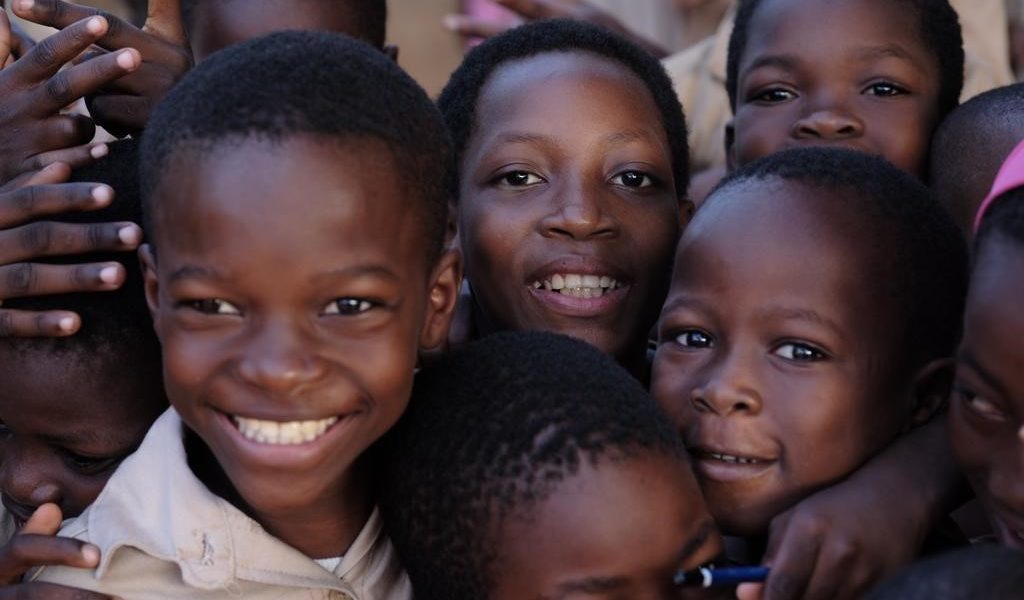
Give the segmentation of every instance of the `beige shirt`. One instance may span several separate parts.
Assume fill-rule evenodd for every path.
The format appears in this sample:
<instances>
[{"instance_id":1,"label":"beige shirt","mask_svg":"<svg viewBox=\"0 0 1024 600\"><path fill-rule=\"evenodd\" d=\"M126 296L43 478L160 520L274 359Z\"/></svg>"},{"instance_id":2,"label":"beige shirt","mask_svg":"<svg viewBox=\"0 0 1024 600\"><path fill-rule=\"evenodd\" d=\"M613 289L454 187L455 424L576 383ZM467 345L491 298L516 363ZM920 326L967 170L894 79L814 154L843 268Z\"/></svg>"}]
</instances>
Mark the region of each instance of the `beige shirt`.
<instances>
[{"instance_id":1,"label":"beige shirt","mask_svg":"<svg viewBox=\"0 0 1024 600\"><path fill-rule=\"evenodd\" d=\"M32 579L98 591L125 599L295 599L401 600L412 598L411 586L375 511L333 572L266 532L261 525L209 490L197 479L187 465L180 418L172 408L156 421L137 452L124 460L94 504L77 518L65 524L60 535L90 542L100 547L102 558L96 571L49 566L32 574Z\"/></svg>"},{"instance_id":2,"label":"beige shirt","mask_svg":"<svg viewBox=\"0 0 1024 600\"><path fill-rule=\"evenodd\" d=\"M687 50L664 59L663 63L673 81L686 115L689 132L691 167L693 173L725 164L724 137L725 126L732 117L728 96L725 87L729 40L733 26L734 9L727 13L715 34ZM1007 19L1003 0L952 0L951 4L958 10L963 31L965 52L965 83L961 98L965 100L990 89L1012 83L1013 79L1009 63L1009 48L1007 38Z\"/></svg>"}]
</instances>

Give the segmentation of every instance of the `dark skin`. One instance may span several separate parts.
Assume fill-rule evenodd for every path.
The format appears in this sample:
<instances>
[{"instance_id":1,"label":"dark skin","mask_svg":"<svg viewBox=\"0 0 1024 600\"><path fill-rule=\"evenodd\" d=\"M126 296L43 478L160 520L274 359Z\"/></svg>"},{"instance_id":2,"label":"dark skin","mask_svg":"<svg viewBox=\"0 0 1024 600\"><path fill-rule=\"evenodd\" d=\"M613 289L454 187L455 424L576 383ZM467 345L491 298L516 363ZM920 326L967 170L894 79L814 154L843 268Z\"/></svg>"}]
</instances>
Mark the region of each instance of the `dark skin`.
<instances>
[{"instance_id":1,"label":"dark skin","mask_svg":"<svg viewBox=\"0 0 1024 600\"><path fill-rule=\"evenodd\" d=\"M923 178L931 135L937 125L940 66L920 35L919 15L911 3L882 0L837 0L826 2L802 0L768 0L759 7L749 25L747 46L740 61L735 116L726 133L727 157L732 169L783 149L808 145L840 146L880 155L906 171Z\"/></svg>"},{"instance_id":2,"label":"dark skin","mask_svg":"<svg viewBox=\"0 0 1024 600\"><path fill-rule=\"evenodd\" d=\"M313 558L342 556L363 527L372 509L368 475L360 457L398 419L409 399L418 349L440 345L448 329L459 286L459 257L448 251L435 262L424 256L425 234L390 151L377 140L355 140L345 143L300 135L280 142L244 140L203 154L181 149L169 162L164 181L175 183L157 189L154 246L142 249L147 294L164 354L165 383L170 402L215 458L227 479L203 481L213 491L228 487L244 502L243 508L275 536ZM303 443L273 444L246 437L241 428L261 424L283 431L299 421L331 422Z\"/></svg>"},{"instance_id":3,"label":"dark skin","mask_svg":"<svg viewBox=\"0 0 1024 600\"><path fill-rule=\"evenodd\" d=\"M646 337L667 289L671 257L680 226L680 193L673 184L670 149L656 106L640 79L617 63L582 53L549 53L500 66L481 91L477 109L477 130L470 139L461 168L459 232L474 300L473 319L479 335L498 330L549 330L573 336L595 345L638 374L645 370ZM598 296L578 289L603 286ZM575 288L571 295L558 287Z\"/></svg>"},{"instance_id":4,"label":"dark skin","mask_svg":"<svg viewBox=\"0 0 1024 600\"><path fill-rule=\"evenodd\" d=\"M684 235L678 251L673 285L659 324L659 344L651 390L680 428L714 517L726 533L748 536L765 535L773 518L814 491L842 479L906 429L930 416L918 403L902 357L904 345L899 307L882 301L862 282L891 276L879 267L879 255L859 243L867 234L844 206L815 201L822 192L790 181L758 181L724 190Z\"/></svg>"},{"instance_id":5,"label":"dark skin","mask_svg":"<svg viewBox=\"0 0 1024 600\"><path fill-rule=\"evenodd\" d=\"M957 372L951 402L949 429L955 454L968 477L975 492L985 508L1000 543L1013 548L1024 548L1024 451L1024 346L1024 320L1019 310L1019 303L1024 294L1020 274L1024 272L1024 247L1007 237L997 234L987 239L976 262L967 303L964 335L957 361Z\"/></svg>"},{"instance_id":6,"label":"dark skin","mask_svg":"<svg viewBox=\"0 0 1024 600\"><path fill-rule=\"evenodd\" d=\"M599 458L595 465L585 460L576 474L558 483L549 496L522 514L515 514L497 526L493 537L497 554L491 569L492 588L488 597L496 600L534 598L561 600L592 598L668 599L709 597L704 591L681 592L671 584L678 569L690 570L712 562L722 553L722 542L690 470L682 459L647 452L625 459Z\"/></svg>"}]
</instances>

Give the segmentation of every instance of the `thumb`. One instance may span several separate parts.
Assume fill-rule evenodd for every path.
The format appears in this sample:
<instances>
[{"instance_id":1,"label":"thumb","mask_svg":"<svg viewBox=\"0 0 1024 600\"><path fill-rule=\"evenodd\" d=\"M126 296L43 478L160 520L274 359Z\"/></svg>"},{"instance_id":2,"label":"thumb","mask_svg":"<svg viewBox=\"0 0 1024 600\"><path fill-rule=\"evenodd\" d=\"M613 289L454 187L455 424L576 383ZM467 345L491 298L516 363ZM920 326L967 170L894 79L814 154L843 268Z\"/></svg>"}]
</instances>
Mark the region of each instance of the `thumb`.
<instances>
[{"instance_id":1,"label":"thumb","mask_svg":"<svg viewBox=\"0 0 1024 600\"><path fill-rule=\"evenodd\" d=\"M63 517L60 509L56 504L50 503L40 505L18 533L22 534L55 535L59 530Z\"/></svg>"},{"instance_id":2,"label":"thumb","mask_svg":"<svg viewBox=\"0 0 1024 600\"><path fill-rule=\"evenodd\" d=\"M187 41L187 36L182 19L181 4L180 0L149 0L147 16L143 30L173 44L184 45Z\"/></svg>"},{"instance_id":3,"label":"thumb","mask_svg":"<svg viewBox=\"0 0 1024 600\"><path fill-rule=\"evenodd\" d=\"M736 598L739 600L761 600L765 586L761 583L743 583L738 586L736 594Z\"/></svg>"},{"instance_id":4,"label":"thumb","mask_svg":"<svg viewBox=\"0 0 1024 600\"><path fill-rule=\"evenodd\" d=\"M5 11L0 10L0 65L6 66L8 60L12 57L13 47L13 36L11 24Z\"/></svg>"}]
</instances>

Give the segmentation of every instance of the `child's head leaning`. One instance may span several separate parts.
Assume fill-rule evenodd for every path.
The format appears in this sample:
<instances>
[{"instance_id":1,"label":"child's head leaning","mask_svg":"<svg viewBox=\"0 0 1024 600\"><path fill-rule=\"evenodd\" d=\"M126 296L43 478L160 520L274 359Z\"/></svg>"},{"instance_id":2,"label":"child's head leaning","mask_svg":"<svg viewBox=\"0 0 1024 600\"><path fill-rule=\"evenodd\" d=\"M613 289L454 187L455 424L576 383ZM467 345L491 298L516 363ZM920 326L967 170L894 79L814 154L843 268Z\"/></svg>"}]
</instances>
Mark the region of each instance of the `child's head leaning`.
<instances>
[{"instance_id":1,"label":"child's head leaning","mask_svg":"<svg viewBox=\"0 0 1024 600\"><path fill-rule=\"evenodd\" d=\"M744 0L737 11L727 65L727 89L735 116L726 135L730 164L735 168L782 149L809 144L844 146L882 156L897 166L921 178L925 176L929 144L935 128L957 104L963 82L964 56L957 14L945 0Z\"/></svg>"},{"instance_id":2,"label":"child's head leaning","mask_svg":"<svg viewBox=\"0 0 1024 600\"><path fill-rule=\"evenodd\" d=\"M692 455L711 509L724 531L746 535L764 532L771 518L810 492L844 477L904 430L926 418L948 393L951 357L958 338L966 275L966 249L958 230L921 184L880 158L844 149L796 149L772 155L733 174L716 189L681 238L671 290L659 324L659 347L654 363L652 393L673 417Z\"/></svg>"},{"instance_id":3,"label":"child's head leaning","mask_svg":"<svg viewBox=\"0 0 1024 600\"><path fill-rule=\"evenodd\" d=\"M311 30L344 33L381 49L385 48L387 13L386 0L181 0L183 16L196 62L201 61L214 52L228 46L276 31L293 30Z\"/></svg>"},{"instance_id":4,"label":"child's head leaning","mask_svg":"<svg viewBox=\"0 0 1024 600\"><path fill-rule=\"evenodd\" d=\"M686 131L682 110L670 82L659 62L641 49L601 28L576 22L555 20L526 25L485 42L468 55L438 100L453 138L460 176L458 191L460 237L475 302L477 327L482 330L551 330L584 339L633 367L643 355L645 341L667 287L672 251L679 229L679 205L685 198L688 183Z\"/></svg>"},{"instance_id":5,"label":"child's head leaning","mask_svg":"<svg viewBox=\"0 0 1024 600\"><path fill-rule=\"evenodd\" d=\"M358 456L398 419L408 399L419 346L437 346L446 336L460 273L457 254L444 250L452 161L443 121L426 94L386 56L367 45L336 34L286 31L228 48L199 65L168 96L155 113L143 140L142 177L147 224L152 246L143 247L146 290L162 346L168 397L185 422L208 446L238 493L258 516L343 494Z\"/></svg>"},{"instance_id":6,"label":"child's head leaning","mask_svg":"<svg viewBox=\"0 0 1024 600\"><path fill-rule=\"evenodd\" d=\"M1014 151L999 175L996 185L1007 191L995 192L994 201L984 209L975 241L972 273L964 322L964 335L957 358L956 380L951 401L950 430L954 451L977 495L985 507L999 541L1010 546L1024 549L1024 320L1021 313L1024 291L1024 189L1024 144Z\"/></svg>"},{"instance_id":7,"label":"child's head leaning","mask_svg":"<svg viewBox=\"0 0 1024 600\"><path fill-rule=\"evenodd\" d=\"M417 598L455 600L585 597L676 598L671 581L677 568L694 568L716 558L722 547L675 432L641 385L609 357L581 342L548 332L500 333L462 348L419 374L408 413L387 439L382 506L389 533L411 578Z\"/></svg>"},{"instance_id":8,"label":"child's head leaning","mask_svg":"<svg viewBox=\"0 0 1024 600\"><path fill-rule=\"evenodd\" d=\"M58 504L65 518L74 517L93 501L121 460L137 448L153 420L167 407L160 374L159 347L145 303L139 263L132 253L89 256L90 260L121 262L128 276L119 291L6 300L4 308L28 310L72 310L81 316L82 326L78 333L66 338L0 338L0 491L4 505L18 521L25 521L35 508L45 503ZM75 171L74 182L102 182L117 190L113 204L105 210L62 216L55 220L71 222L115 222L140 220L137 169L137 148L133 141L111 143L111 153L94 165ZM56 259L42 262L65 263L69 260Z\"/></svg>"}]
</instances>

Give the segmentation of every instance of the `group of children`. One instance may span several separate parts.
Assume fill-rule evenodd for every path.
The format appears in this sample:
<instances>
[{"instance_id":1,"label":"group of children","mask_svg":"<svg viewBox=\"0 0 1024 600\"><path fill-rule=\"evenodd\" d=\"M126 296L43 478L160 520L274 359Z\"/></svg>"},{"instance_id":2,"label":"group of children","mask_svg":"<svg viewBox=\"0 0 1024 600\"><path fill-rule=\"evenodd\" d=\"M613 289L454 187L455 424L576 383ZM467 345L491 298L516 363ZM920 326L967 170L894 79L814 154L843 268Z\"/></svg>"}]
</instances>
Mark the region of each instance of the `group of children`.
<instances>
[{"instance_id":1,"label":"group of children","mask_svg":"<svg viewBox=\"0 0 1024 600\"><path fill-rule=\"evenodd\" d=\"M873 598L1010 598L1019 587L1024 541L1024 320L1018 311L1024 286L1024 150L1015 151L1024 96L1019 88L998 89L957 108L964 62L957 16L945 0L743 0L731 42L727 86L735 115L725 138L731 172L697 209L689 200L685 112L656 58L610 31L571 21L543 21L507 31L471 50L435 104L401 69L384 41L383 0L153 0L142 30L58 0L14 0L15 13L64 29L0 70L0 87L21 103L1 114L0 193L0 492L4 509L0 591L21 598L587 598L860 598L920 556L993 538L1008 550L976 549L924 562L873 592ZM767 581L717 589L691 588L678 573L712 565L768 565ZM973 497L989 517L991 530L963 531L948 516ZM94 117L69 117L30 100L85 97ZM132 137L96 146L84 135L96 122ZM80 65L57 70L92 43L103 49Z\"/></svg>"}]
</instances>

